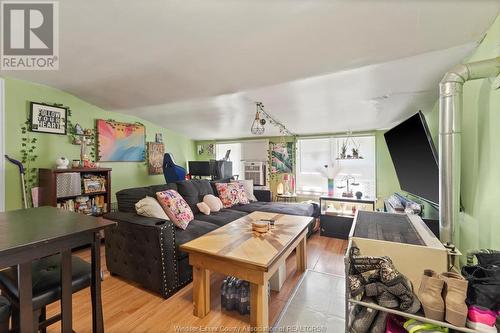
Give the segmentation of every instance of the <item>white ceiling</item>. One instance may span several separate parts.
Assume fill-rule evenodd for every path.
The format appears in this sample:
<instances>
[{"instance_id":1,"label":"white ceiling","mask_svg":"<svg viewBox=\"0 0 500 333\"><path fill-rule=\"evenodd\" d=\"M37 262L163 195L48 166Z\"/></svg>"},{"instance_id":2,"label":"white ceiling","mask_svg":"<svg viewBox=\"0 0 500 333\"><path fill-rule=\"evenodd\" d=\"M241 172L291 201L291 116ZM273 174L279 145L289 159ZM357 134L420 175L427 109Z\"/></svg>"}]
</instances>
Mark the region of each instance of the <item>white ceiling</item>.
<instances>
[{"instance_id":1,"label":"white ceiling","mask_svg":"<svg viewBox=\"0 0 500 333\"><path fill-rule=\"evenodd\" d=\"M436 100L437 82L447 69L471 53L500 10L500 1L476 0L416 0L408 1L386 0L203 0L155 1L119 0L60 0L60 71L6 72L1 74L46 84L67 91L104 109L133 114L196 139L218 139L250 136L249 127L256 111L253 101L263 101L267 112L283 122L293 133L304 134L385 128L419 109L428 110ZM278 134L268 126L266 135Z\"/></svg>"}]
</instances>

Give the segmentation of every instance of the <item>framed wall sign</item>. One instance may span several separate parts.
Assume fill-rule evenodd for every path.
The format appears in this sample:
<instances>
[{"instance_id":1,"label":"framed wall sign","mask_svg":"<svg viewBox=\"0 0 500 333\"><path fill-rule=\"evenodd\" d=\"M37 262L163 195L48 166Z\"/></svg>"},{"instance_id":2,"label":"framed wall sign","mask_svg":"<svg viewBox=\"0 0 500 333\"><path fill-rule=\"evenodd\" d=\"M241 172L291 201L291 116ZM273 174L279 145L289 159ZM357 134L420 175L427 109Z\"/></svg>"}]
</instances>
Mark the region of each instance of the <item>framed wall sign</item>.
<instances>
[{"instance_id":1,"label":"framed wall sign","mask_svg":"<svg viewBox=\"0 0 500 333\"><path fill-rule=\"evenodd\" d=\"M42 103L30 102L30 127L31 131L36 132L66 135L67 127L67 108L59 106L48 105Z\"/></svg>"},{"instance_id":2,"label":"framed wall sign","mask_svg":"<svg viewBox=\"0 0 500 333\"><path fill-rule=\"evenodd\" d=\"M163 174L163 160L164 152L165 148L163 143L151 142L147 142L148 167L148 171L150 175Z\"/></svg>"}]
</instances>

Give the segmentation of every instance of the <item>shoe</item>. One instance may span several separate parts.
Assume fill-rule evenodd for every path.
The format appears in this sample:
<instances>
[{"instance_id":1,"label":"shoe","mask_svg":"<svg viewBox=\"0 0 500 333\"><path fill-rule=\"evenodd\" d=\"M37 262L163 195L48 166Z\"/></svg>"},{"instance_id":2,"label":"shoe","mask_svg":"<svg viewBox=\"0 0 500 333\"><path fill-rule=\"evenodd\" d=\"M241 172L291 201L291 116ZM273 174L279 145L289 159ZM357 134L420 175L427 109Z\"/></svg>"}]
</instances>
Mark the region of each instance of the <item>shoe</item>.
<instances>
[{"instance_id":1,"label":"shoe","mask_svg":"<svg viewBox=\"0 0 500 333\"><path fill-rule=\"evenodd\" d=\"M440 279L444 280L443 297L446 309L445 314L445 321L458 327L465 327L468 309L465 301L467 293L468 282L459 274L451 272L447 272L439 275Z\"/></svg>"},{"instance_id":2,"label":"shoe","mask_svg":"<svg viewBox=\"0 0 500 333\"><path fill-rule=\"evenodd\" d=\"M432 270L425 270L421 282L418 293L418 297L422 305L424 311L425 317L429 318L434 320L443 321L445 316L445 303L442 296L443 287L444 287L445 280L439 278L437 274Z\"/></svg>"},{"instance_id":3,"label":"shoe","mask_svg":"<svg viewBox=\"0 0 500 333\"><path fill-rule=\"evenodd\" d=\"M437 333L437 332L448 333L450 329L447 328L432 324L418 321L414 319L409 319L404 323L403 327L409 332L416 333L421 333L419 332L426 333L430 332Z\"/></svg>"},{"instance_id":4,"label":"shoe","mask_svg":"<svg viewBox=\"0 0 500 333\"><path fill-rule=\"evenodd\" d=\"M349 281L349 287L351 295L352 298L356 298L359 294L360 296L364 291L364 281L361 275L349 275L348 279ZM361 296L359 298L361 299Z\"/></svg>"},{"instance_id":5,"label":"shoe","mask_svg":"<svg viewBox=\"0 0 500 333\"><path fill-rule=\"evenodd\" d=\"M388 313L379 311L379 312L370 329L370 333L385 333L386 331L386 326L387 314Z\"/></svg>"},{"instance_id":6,"label":"shoe","mask_svg":"<svg viewBox=\"0 0 500 333\"><path fill-rule=\"evenodd\" d=\"M366 307L362 307L358 314L354 318L350 331L352 333L365 333L369 332L371 326L374 320L378 313L378 310ZM366 298L366 297L362 300L370 303L374 303L371 298Z\"/></svg>"},{"instance_id":7,"label":"shoe","mask_svg":"<svg viewBox=\"0 0 500 333\"><path fill-rule=\"evenodd\" d=\"M496 314L494 311L476 306L473 305L468 308L468 317L466 323L467 327L481 332L487 332L496 333L497 331L495 325L497 320L496 318Z\"/></svg>"}]
</instances>

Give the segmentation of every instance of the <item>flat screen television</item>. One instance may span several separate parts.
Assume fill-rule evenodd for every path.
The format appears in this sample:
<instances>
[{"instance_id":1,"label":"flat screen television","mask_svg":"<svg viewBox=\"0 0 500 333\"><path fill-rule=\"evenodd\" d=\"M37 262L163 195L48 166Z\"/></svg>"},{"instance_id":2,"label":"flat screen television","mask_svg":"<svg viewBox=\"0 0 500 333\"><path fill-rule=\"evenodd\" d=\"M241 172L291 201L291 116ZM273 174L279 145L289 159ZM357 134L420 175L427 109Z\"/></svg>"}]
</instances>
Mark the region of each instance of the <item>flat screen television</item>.
<instances>
[{"instance_id":1,"label":"flat screen television","mask_svg":"<svg viewBox=\"0 0 500 333\"><path fill-rule=\"evenodd\" d=\"M193 176L211 176L210 162L208 161L189 161L188 163L189 173Z\"/></svg>"},{"instance_id":2,"label":"flat screen television","mask_svg":"<svg viewBox=\"0 0 500 333\"><path fill-rule=\"evenodd\" d=\"M439 179L438 156L425 119L423 114L420 110L419 112L388 131L384 135L395 169L402 190L421 198L435 205L439 205Z\"/></svg>"}]
</instances>

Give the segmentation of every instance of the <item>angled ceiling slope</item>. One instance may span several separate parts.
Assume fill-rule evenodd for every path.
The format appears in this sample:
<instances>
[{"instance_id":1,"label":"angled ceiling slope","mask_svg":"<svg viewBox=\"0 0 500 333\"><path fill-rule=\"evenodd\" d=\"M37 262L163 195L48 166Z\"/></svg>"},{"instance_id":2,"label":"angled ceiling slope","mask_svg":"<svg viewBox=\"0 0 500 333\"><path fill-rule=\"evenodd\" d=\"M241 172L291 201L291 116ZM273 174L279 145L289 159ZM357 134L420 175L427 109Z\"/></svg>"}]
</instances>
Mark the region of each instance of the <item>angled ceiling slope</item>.
<instances>
[{"instance_id":1,"label":"angled ceiling slope","mask_svg":"<svg viewBox=\"0 0 500 333\"><path fill-rule=\"evenodd\" d=\"M500 8L499 1L478 0L474 1L407 1L281 0L259 1L250 0L156 1L143 2L134 0L108 1L89 0L85 1L67 0L60 2L60 71L6 72L1 74L41 83L67 91L102 108L137 115L196 139L229 138L249 136L249 128L255 109L253 100L263 101L268 111L298 134L372 129L386 127L418 108L429 108L436 97L436 85L442 73L473 50L495 18Z\"/></svg>"}]
</instances>

